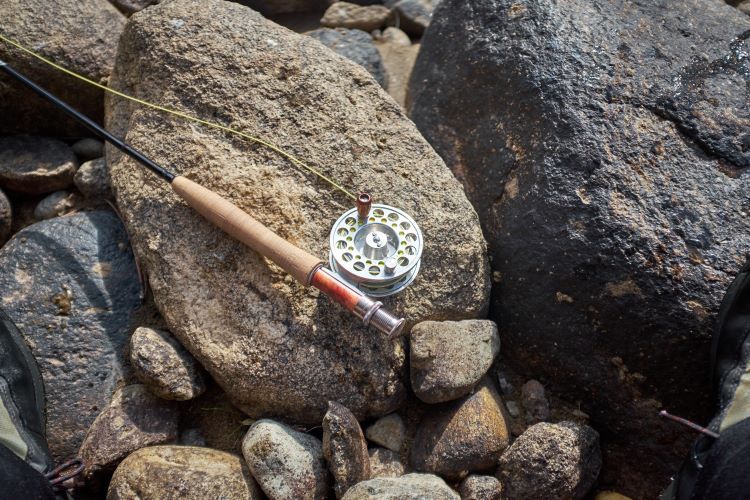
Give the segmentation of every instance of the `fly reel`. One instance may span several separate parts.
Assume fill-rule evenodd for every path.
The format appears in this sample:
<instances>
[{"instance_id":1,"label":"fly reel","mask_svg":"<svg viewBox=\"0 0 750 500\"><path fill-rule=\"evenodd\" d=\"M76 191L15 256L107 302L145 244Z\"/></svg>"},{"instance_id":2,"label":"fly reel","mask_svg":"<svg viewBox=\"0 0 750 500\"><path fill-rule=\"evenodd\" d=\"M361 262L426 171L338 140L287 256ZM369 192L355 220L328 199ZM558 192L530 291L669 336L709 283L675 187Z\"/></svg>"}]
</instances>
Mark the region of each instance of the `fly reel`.
<instances>
[{"instance_id":1,"label":"fly reel","mask_svg":"<svg viewBox=\"0 0 750 500\"><path fill-rule=\"evenodd\" d=\"M422 234L416 222L402 210L386 205L372 204L370 196L366 194L359 194L357 207L346 212L334 224L330 234L330 267L351 285L370 296L381 297L398 293L410 284L418 273L424 243Z\"/></svg>"}]
</instances>

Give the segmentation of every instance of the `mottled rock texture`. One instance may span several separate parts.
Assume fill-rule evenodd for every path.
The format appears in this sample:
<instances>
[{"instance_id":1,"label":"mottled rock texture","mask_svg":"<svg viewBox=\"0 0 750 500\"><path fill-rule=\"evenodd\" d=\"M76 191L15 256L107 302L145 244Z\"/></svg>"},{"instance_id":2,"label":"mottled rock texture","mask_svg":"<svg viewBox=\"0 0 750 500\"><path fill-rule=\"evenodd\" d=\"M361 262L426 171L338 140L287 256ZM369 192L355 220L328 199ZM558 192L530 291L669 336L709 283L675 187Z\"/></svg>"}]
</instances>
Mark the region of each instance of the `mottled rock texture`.
<instances>
[{"instance_id":1,"label":"mottled rock texture","mask_svg":"<svg viewBox=\"0 0 750 500\"><path fill-rule=\"evenodd\" d=\"M502 497L502 485L498 479L492 476L470 475L461 482L459 489L462 500L500 500Z\"/></svg>"},{"instance_id":2,"label":"mottled rock texture","mask_svg":"<svg viewBox=\"0 0 750 500\"><path fill-rule=\"evenodd\" d=\"M358 29L369 32L382 27L390 16L390 10L386 7L382 5L361 6L347 2L334 2L326 11L320 22L322 26L334 28L339 27L353 29Z\"/></svg>"},{"instance_id":3,"label":"mottled rock texture","mask_svg":"<svg viewBox=\"0 0 750 500\"><path fill-rule=\"evenodd\" d=\"M602 463L599 445L599 434L591 427L570 422L562 422L558 424L540 423L532 426L516 439L500 459L497 475L503 484L505 497L512 500L534 498L554 498L563 500L584 498L597 479Z\"/></svg>"},{"instance_id":4,"label":"mottled rock texture","mask_svg":"<svg viewBox=\"0 0 750 500\"><path fill-rule=\"evenodd\" d=\"M245 6L217 0L189 0L156 5L132 16L122 38L113 79L114 86L135 95L192 112L270 139L352 188L367 186L378 200L404 208L418 221L427 242L418 279L401 294L385 299L386 306L412 321L474 317L486 312L489 280L484 243L476 216L454 177L392 100L363 69L328 50L315 41L272 24ZM391 342L364 327L330 300L299 284L275 266L221 232L192 211L162 181L114 151L107 152L117 199L142 266L147 272L156 303L173 335L194 355L238 406L253 417L280 415L294 421L319 425L330 399L345 405L361 420L393 411L405 398L405 355L402 341ZM329 227L351 203L345 197L266 148L167 117L149 114L119 99L108 103L108 127L142 149L149 156L230 199L291 242L323 258L327 255Z\"/></svg>"},{"instance_id":5,"label":"mottled rock texture","mask_svg":"<svg viewBox=\"0 0 750 500\"><path fill-rule=\"evenodd\" d=\"M39 221L61 216L72 211L80 197L70 191L57 191L48 195L39 202L35 208L33 213L34 219Z\"/></svg>"},{"instance_id":6,"label":"mottled rock texture","mask_svg":"<svg viewBox=\"0 0 750 500\"><path fill-rule=\"evenodd\" d=\"M41 194L63 189L71 185L78 165L77 159L73 151L64 142L51 138L25 135L4 137L0 138L0 187L27 194Z\"/></svg>"},{"instance_id":7,"label":"mottled rock texture","mask_svg":"<svg viewBox=\"0 0 750 500\"><path fill-rule=\"evenodd\" d=\"M73 180L76 187L86 198L103 199L111 199L113 196L110 181L109 170L105 158L99 158L85 162L81 165L76 172Z\"/></svg>"},{"instance_id":8,"label":"mottled rock texture","mask_svg":"<svg viewBox=\"0 0 750 500\"><path fill-rule=\"evenodd\" d=\"M323 453L335 481L334 490L337 498L341 498L352 485L370 478L371 472L367 444L361 428L356 418L346 407L335 402L329 402L328 410L323 419Z\"/></svg>"},{"instance_id":9,"label":"mottled rock texture","mask_svg":"<svg viewBox=\"0 0 750 500\"><path fill-rule=\"evenodd\" d=\"M405 425L401 417L397 414L391 414L380 418L367 428L366 433L366 437L371 441L387 448L395 452L399 452L404 441L406 430Z\"/></svg>"},{"instance_id":10,"label":"mottled rock texture","mask_svg":"<svg viewBox=\"0 0 750 500\"><path fill-rule=\"evenodd\" d=\"M725 289L743 261L750 243L750 131L750 72L745 54L750 48L750 19L719 0L656 1L588 0L475 1L445 0L437 7L412 76L410 115L464 185L478 212L490 245L495 281L493 317L501 319L506 357L529 375L540 377L562 395L583 401L583 410L608 432L614 476L632 493L656 496L679 464L692 437L656 418L661 406L703 421L707 415L709 341L715 314Z\"/></svg>"},{"instance_id":11,"label":"mottled rock texture","mask_svg":"<svg viewBox=\"0 0 750 500\"><path fill-rule=\"evenodd\" d=\"M106 0L3 0L0 4L0 17L3 21L2 35L14 40L65 67L98 82L108 77L114 62L118 39L125 23L125 17ZM83 128L47 102L5 74L0 74L0 116L5 117L0 124L0 133L42 133L64 136L79 135ZM76 80L7 44L0 41L0 58L80 111L100 123L103 116L103 91Z\"/></svg>"},{"instance_id":12,"label":"mottled rock texture","mask_svg":"<svg viewBox=\"0 0 750 500\"><path fill-rule=\"evenodd\" d=\"M362 482L350 489L342 500L460 500L460 496L454 491L439 477L431 474L418 474L414 473L395 478L377 478Z\"/></svg>"},{"instance_id":13,"label":"mottled rock texture","mask_svg":"<svg viewBox=\"0 0 750 500\"><path fill-rule=\"evenodd\" d=\"M368 452L371 470L371 478L386 477L398 477L404 475L405 471L405 466L401 461L398 453L385 448L370 448Z\"/></svg>"},{"instance_id":14,"label":"mottled rock texture","mask_svg":"<svg viewBox=\"0 0 750 500\"><path fill-rule=\"evenodd\" d=\"M143 500L179 500L232 499L260 500L265 498L241 458L236 455L206 448L173 446L155 446L141 449L128 456L117 468L112 478L107 495L107 500L130 500L135 498Z\"/></svg>"},{"instance_id":15,"label":"mottled rock texture","mask_svg":"<svg viewBox=\"0 0 750 500\"><path fill-rule=\"evenodd\" d=\"M89 427L99 413L108 405L111 396L129 367L123 352L129 335L128 324L130 316L139 306L139 285L135 266L125 230L115 214L109 211L95 211L44 221L28 227L15 235L0 251L0 294L3 308L18 326L39 363L45 386L48 443L54 459L59 463L75 455Z\"/></svg>"}]
</instances>

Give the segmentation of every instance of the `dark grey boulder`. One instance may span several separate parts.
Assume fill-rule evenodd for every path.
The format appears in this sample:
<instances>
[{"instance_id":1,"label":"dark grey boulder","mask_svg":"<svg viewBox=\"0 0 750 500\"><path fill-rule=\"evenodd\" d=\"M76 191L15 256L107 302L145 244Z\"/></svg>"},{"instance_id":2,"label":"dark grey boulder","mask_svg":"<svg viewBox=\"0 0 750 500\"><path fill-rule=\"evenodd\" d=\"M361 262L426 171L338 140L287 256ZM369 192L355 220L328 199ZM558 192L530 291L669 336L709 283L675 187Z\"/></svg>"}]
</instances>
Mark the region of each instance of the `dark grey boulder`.
<instances>
[{"instance_id":1,"label":"dark grey boulder","mask_svg":"<svg viewBox=\"0 0 750 500\"><path fill-rule=\"evenodd\" d=\"M40 365L45 387L47 412L47 437L52 454L57 462L75 455L88 429L99 412L105 408L128 366L123 354L128 338L129 315L139 306L139 283L127 236L117 216L110 211L94 211L44 221L28 227L16 234L0 251L0 294L3 298L2 307L18 326Z\"/></svg>"},{"instance_id":2,"label":"dark grey boulder","mask_svg":"<svg viewBox=\"0 0 750 500\"><path fill-rule=\"evenodd\" d=\"M562 5L551 0L443 1L436 9L412 75L410 113L415 122L464 185L480 215L494 267L493 317L500 320L507 360L570 399L578 399L607 437L605 444L615 478L632 478L622 483L628 494L655 496L682 459L692 437L656 417L661 406L702 421L708 413L706 375L712 322L726 287L739 268L750 245L750 127L750 71L745 53L750 47L750 19L720 0L654 1L573 0Z\"/></svg>"},{"instance_id":3,"label":"dark grey boulder","mask_svg":"<svg viewBox=\"0 0 750 500\"><path fill-rule=\"evenodd\" d=\"M349 59L365 68L381 86L385 86L385 72L380 54L375 45L372 37L367 33L358 29L332 28L323 28L306 33L340 55Z\"/></svg>"}]
</instances>

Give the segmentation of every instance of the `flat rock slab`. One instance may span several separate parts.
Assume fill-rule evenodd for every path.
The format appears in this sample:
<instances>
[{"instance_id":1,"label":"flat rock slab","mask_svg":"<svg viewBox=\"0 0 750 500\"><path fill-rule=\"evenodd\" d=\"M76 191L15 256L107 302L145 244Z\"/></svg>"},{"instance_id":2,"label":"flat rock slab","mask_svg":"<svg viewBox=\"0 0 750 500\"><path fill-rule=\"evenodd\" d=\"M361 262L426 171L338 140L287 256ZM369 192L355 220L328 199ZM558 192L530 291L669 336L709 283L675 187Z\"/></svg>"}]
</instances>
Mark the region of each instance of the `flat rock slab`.
<instances>
[{"instance_id":1,"label":"flat rock slab","mask_svg":"<svg viewBox=\"0 0 750 500\"><path fill-rule=\"evenodd\" d=\"M411 321L474 317L486 311L489 285L485 247L478 221L459 184L399 108L362 68L341 58L308 37L295 34L268 21L255 12L237 4L215 0L190 0L159 4L132 16L124 33L112 82L113 86L141 97L220 121L270 139L354 189L366 185L378 200L402 207L419 222L427 244L417 280L400 295L385 299L386 306ZM402 342L389 342L321 295L296 283L281 270L209 224L181 201L164 182L116 152L110 152L109 161L117 198L142 266L146 269L155 300L172 333L192 353L241 409L254 417L281 415L290 420L319 425L329 400L339 401L361 419L391 413L405 397L405 355ZM329 227L351 203L343 196L265 148L167 117L142 112L119 99L109 101L109 127L159 162L220 193L295 244L321 257L327 256Z\"/></svg>"},{"instance_id":2,"label":"flat rock slab","mask_svg":"<svg viewBox=\"0 0 750 500\"><path fill-rule=\"evenodd\" d=\"M750 47L750 19L722 1L704 0L638 2L599 0L464 1L443 0L435 11L411 77L411 117L461 180L480 215L491 249L495 283L493 317L501 319L505 356L528 375L548 380L552 390L584 403L583 408L620 448L611 469L628 493L655 497L684 457L692 437L657 418L660 407L704 422L709 415L708 352L714 318L727 286L741 267L750 244L750 181L750 76L746 54Z\"/></svg>"},{"instance_id":3,"label":"flat rock slab","mask_svg":"<svg viewBox=\"0 0 750 500\"><path fill-rule=\"evenodd\" d=\"M123 353L128 339L129 317L140 304L137 273L124 228L115 214L109 211L95 211L44 221L28 227L15 235L0 251L0 294L3 298L2 307L19 327L39 364L45 385L47 412L47 439L54 458L58 463L75 455L89 427L99 412L106 407L114 390L129 367Z\"/></svg>"},{"instance_id":4,"label":"flat rock slab","mask_svg":"<svg viewBox=\"0 0 750 500\"><path fill-rule=\"evenodd\" d=\"M63 142L52 138L25 135L0 137L0 187L27 194L41 194L64 189L72 185L78 162L75 152Z\"/></svg>"}]
</instances>

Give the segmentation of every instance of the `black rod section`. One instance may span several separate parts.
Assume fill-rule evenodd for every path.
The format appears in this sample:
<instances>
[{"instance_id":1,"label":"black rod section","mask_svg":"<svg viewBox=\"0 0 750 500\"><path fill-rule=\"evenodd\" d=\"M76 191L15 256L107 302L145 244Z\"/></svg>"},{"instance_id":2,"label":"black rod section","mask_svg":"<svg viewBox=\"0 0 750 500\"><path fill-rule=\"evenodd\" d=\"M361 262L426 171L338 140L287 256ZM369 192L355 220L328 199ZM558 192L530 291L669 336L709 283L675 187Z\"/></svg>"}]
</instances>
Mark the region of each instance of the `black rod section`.
<instances>
[{"instance_id":1,"label":"black rod section","mask_svg":"<svg viewBox=\"0 0 750 500\"><path fill-rule=\"evenodd\" d=\"M164 179L171 183L176 176L175 174L157 164L137 150L115 136L98 124L86 116L77 111L68 104L47 91L34 82L12 68L5 62L0 59L0 69L28 87L36 93L61 109L81 123L98 136L111 144L132 158L136 160Z\"/></svg>"}]
</instances>

